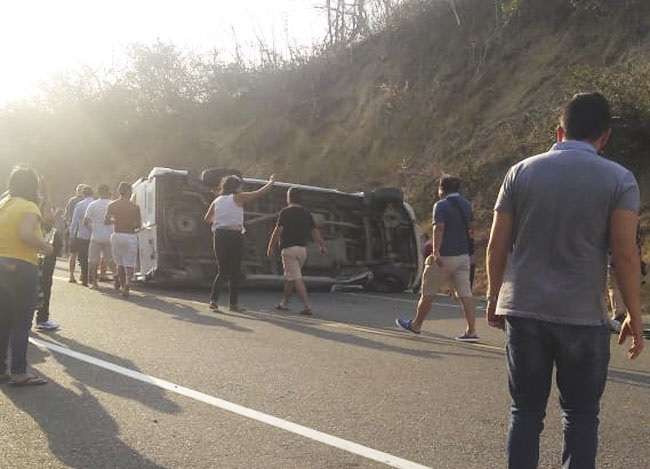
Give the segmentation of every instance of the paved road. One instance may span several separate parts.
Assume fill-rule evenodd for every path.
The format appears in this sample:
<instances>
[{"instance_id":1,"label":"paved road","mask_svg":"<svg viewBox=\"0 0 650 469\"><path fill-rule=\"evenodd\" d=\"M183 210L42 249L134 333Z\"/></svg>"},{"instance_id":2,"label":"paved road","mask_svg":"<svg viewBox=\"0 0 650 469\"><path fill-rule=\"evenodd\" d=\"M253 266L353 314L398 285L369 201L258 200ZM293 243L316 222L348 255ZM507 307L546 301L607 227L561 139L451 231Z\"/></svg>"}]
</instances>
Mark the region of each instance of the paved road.
<instances>
[{"instance_id":1,"label":"paved road","mask_svg":"<svg viewBox=\"0 0 650 469\"><path fill-rule=\"evenodd\" d=\"M244 292L243 302L250 310L245 314L211 313L201 302L205 293L139 290L126 302L106 288L99 293L58 280L55 284L52 315L64 326L58 333L34 334L29 360L50 382L46 387L27 389L0 388L0 468L316 468L417 467L477 469L502 468L508 403L501 335L480 324L483 342L475 346L455 343L448 338L461 331L460 311L442 298L420 338L399 332L391 326L397 311L411 312L415 301L410 295L314 294L316 318L274 313L270 308L277 299L277 292ZM649 467L650 444L650 352L634 363L626 360L623 350L614 345L609 382L603 404L600 468ZM542 443L542 468L558 468L561 428L554 394Z\"/></svg>"}]
</instances>

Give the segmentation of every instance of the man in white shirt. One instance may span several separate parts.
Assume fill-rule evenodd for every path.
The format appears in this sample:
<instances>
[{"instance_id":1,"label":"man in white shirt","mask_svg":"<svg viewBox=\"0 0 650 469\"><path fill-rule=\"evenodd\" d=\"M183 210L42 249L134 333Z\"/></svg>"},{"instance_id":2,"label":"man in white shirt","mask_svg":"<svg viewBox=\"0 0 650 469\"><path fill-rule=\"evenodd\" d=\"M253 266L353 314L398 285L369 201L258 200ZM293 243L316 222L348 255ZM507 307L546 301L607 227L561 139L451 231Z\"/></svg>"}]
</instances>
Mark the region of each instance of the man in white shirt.
<instances>
[{"instance_id":1,"label":"man in white shirt","mask_svg":"<svg viewBox=\"0 0 650 469\"><path fill-rule=\"evenodd\" d=\"M70 234L71 242L77 255L78 260L81 268L81 284L88 287L88 253L91 234L90 230L83 222L88 205L94 201L94 190L89 186L85 186L82 191L84 199L76 204L73 213L72 221L70 227Z\"/></svg>"},{"instance_id":2,"label":"man in white shirt","mask_svg":"<svg viewBox=\"0 0 650 469\"><path fill-rule=\"evenodd\" d=\"M88 258L89 268L89 283L90 288L98 288L97 277L97 269L101 261L102 257L112 270L111 238L113 231L113 225L104 223L108 206L111 202L110 195L110 188L106 185L100 185L98 188L98 199L90 203L87 207L84 219L84 224L90 229L91 233Z\"/></svg>"}]
</instances>

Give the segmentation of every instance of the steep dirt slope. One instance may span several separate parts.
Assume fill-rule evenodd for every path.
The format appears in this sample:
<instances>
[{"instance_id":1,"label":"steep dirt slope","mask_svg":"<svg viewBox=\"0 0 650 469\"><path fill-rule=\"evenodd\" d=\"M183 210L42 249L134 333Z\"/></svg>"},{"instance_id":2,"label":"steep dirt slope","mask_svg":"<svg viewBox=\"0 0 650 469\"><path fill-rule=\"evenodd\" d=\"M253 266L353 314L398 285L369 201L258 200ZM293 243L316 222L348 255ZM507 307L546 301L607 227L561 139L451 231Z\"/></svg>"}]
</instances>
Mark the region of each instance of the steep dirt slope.
<instances>
[{"instance_id":1,"label":"steep dirt slope","mask_svg":"<svg viewBox=\"0 0 650 469\"><path fill-rule=\"evenodd\" d=\"M409 12L393 29L377 35L351 48L316 59L299 70L286 73L241 99L240 105L250 111L251 118L236 126L223 125L211 135L217 143L219 159L256 171L281 167L284 174L302 181L354 188L365 185L386 184L403 186L423 217L429 211L431 184L441 171L461 173L469 182L467 189L483 209L490 206L505 168L514 161L550 146L559 106L577 90L607 87L598 82L605 70L616 76L604 91L609 92L626 125L611 150L636 170L639 177L646 181L649 132L639 126L638 118L650 105L650 100L631 104L625 90L616 89L619 70L634 62L639 74L648 63L650 48L650 16L647 5L614 8L608 15L568 8L569 1L553 1L560 6L541 16L515 15L497 24L493 3L480 0L460 1L461 27L447 9L436 4ZM625 140L633 131L636 144ZM635 86L644 86L641 79L631 82Z\"/></svg>"}]
</instances>

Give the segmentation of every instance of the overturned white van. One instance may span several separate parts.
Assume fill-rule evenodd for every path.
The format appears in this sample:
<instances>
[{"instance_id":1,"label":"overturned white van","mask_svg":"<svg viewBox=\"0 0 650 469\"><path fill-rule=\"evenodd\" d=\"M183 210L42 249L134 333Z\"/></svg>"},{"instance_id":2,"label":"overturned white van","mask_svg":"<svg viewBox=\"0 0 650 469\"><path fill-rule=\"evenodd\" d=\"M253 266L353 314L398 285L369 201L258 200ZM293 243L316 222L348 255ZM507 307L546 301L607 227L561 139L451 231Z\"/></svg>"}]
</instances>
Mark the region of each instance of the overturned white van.
<instances>
[{"instance_id":1,"label":"overturned white van","mask_svg":"<svg viewBox=\"0 0 650 469\"><path fill-rule=\"evenodd\" d=\"M363 193L347 193L332 189L278 182L269 194L246 208L245 223L246 234L242 270L246 285L279 285L283 282L280 257L267 258L266 246L279 212L286 204L286 191L291 187L300 187L303 205L311 211L327 245L328 253L323 257L314 245L308 246L309 257L303 271L305 280L309 286L358 285L371 290L390 292L404 291L420 283L422 260L418 231L413 210L404 202L402 193L399 189L385 188ZM186 171L155 168L148 176L137 181L133 186L134 201L141 207L144 228L139 233L139 260L136 275L139 280L172 285L186 284L195 285L209 284L216 272L210 227L201 220L215 195L211 190L221 177L239 172L226 170L205 170L201 178L193 177ZM245 190L256 190L266 181L244 177Z\"/></svg>"}]
</instances>

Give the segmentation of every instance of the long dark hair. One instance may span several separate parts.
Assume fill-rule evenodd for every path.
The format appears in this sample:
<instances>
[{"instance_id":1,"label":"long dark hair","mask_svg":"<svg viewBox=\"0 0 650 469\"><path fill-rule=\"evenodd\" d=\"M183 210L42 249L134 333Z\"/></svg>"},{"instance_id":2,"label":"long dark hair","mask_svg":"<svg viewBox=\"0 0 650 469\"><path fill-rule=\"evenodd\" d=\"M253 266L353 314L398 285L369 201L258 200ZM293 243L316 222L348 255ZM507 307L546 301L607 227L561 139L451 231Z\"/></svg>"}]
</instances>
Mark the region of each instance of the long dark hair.
<instances>
[{"instance_id":1,"label":"long dark hair","mask_svg":"<svg viewBox=\"0 0 650 469\"><path fill-rule=\"evenodd\" d=\"M222 179L220 189L219 195L230 195L236 193L241 187L243 183L242 179L237 176L229 176Z\"/></svg>"},{"instance_id":2,"label":"long dark hair","mask_svg":"<svg viewBox=\"0 0 650 469\"><path fill-rule=\"evenodd\" d=\"M15 168L14 168L9 177L8 186L8 191L11 197L19 197L30 201L38 205L39 203L39 178L36 172L30 168L20 166Z\"/></svg>"}]
</instances>

